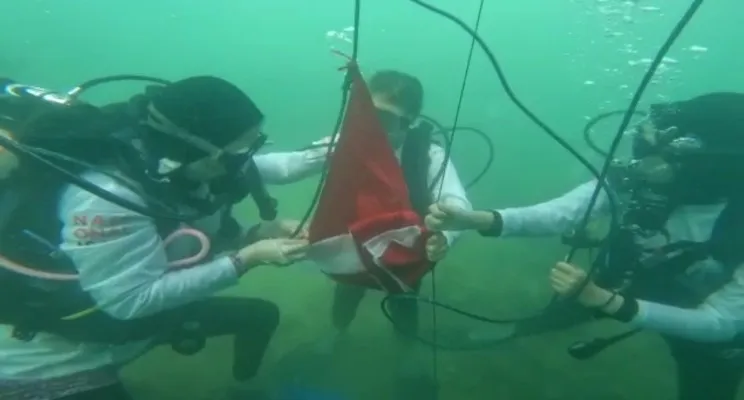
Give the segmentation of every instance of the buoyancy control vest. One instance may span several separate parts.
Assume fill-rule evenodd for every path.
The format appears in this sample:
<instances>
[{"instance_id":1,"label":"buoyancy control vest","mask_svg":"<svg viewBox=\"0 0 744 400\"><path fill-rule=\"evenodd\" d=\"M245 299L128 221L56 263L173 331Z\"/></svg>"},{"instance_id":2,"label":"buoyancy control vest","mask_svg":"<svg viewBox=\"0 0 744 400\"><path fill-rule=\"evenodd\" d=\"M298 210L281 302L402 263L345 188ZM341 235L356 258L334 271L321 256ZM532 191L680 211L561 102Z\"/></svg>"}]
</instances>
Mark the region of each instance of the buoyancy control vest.
<instances>
[{"instance_id":1,"label":"buoyancy control vest","mask_svg":"<svg viewBox=\"0 0 744 400\"><path fill-rule=\"evenodd\" d=\"M619 290L638 298L685 308L692 308L698 306L711 294L731 279L735 270L744 263L744 201L737 199L729 199L716 218L709 238L705 241L681 241L669 242L659 247L645 250L640 243L642 239L632 224L625 224L611 231L596 259L597 271L596 281L601 286ZM712 284L690 284L679 278L697 263L711 258L723 268Z\"/></svg>"},{"instance_id":2,"label":"buoyancy control vest","mask_svg":"<svg viewBox=\"0 0 744 400\"><path fill-rule=\"evenodd\" d=\"M430 151L432 146L432 127L427 125L419 125L407 133L406 137L401 150L400 162L406 184L409 191L409 198L414 211L423 219L428 212L428 208L432 203L432 192L429 182L429 174L431 163Z\"/></svg>"}]
</instances>

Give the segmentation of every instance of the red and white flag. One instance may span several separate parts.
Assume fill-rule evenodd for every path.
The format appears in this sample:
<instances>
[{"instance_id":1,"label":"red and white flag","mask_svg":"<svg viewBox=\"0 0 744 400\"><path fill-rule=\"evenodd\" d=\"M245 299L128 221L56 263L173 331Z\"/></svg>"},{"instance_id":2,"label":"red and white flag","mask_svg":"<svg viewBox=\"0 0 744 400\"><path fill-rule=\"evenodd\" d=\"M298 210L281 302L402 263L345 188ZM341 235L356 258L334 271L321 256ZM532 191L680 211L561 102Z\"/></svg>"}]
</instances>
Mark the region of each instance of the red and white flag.
<instances>
[{"instance_id":1,"label":"red and white flag","mask_svg":"<svg viewBox=\"0 0 744 400\"><path fill-rule=\"evenodd\" d=\"M336 281L397 293L409 291L411 286L430 270L433 264L426 259L425 242L428 234L419 215L413 210L402 170L376 112L369 90L356 65L351 62L348 67L352 83L349 103L338 141L331 156L329 170L314 217L309 228L310 251L309 258L320 266L321 270Z\"/></svg>"}]
</instances>

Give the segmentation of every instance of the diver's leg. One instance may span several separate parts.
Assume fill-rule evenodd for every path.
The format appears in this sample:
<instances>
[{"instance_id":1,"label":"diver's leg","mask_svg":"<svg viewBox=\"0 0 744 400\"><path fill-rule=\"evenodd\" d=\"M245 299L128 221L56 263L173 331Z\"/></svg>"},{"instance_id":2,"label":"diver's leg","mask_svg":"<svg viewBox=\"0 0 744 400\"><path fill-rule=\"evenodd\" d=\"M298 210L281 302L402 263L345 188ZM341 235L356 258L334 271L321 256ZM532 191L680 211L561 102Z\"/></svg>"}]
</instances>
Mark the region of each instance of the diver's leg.
<instances>
[{"instance_id":1,"label":"diver's leg","mask_svg":"<svg viewBox=\"0 0 744 400\"><path fill-rule=\"evenodd\" d=\"M264 300L236 297L214 297L184 307L180 326L169 336L168 341L172 344L180 339L189 338L182 333L198 325L198 332L205 337L211 337L227 335L234 335L234 348L233 375L236 380L245 381L255 376L260 366L264 354L275 331L279 324L280 315L277 306L273 303Z\"/></svg>"},{"instance_id":2,"label":"diver's leg","mask_svg":"<svg viewBox=\"0 0 744 400\"><path fill-rule=\"evenodd\" d=\"M391 321L394 325L396 338L396 354L399 359L395 361L398 367L398 375L422 375L422 366L426 364L426 356L431 352L428 347L417 340L419 332L419 302L414 299L408 298L400 298L392 297L389 304ZM411 288L414 293L418 294L422 283L419 279Z\"/></svg>"},{"instance_id":3,"label":"diver's leg","mask_svg":"<svg viewBox=\"0 0 744 400\"><path fill-rule=\"evenodd\" d=\"M704 351L703 345L688 342L676 339L666 339L676 364L677 376L677 400L735 400L744 369L739 365Z\"/></svg>"},{"instance_id":4,"label":"diver's leg","mask_svg":"<svg viewBox=\"0 0 744 400\"><path fill-rule=\"evenodd\" d=\"M333 325L338 332L345 332L348 328L355 317L359 306L366 292L364 288L356 286L337 283L335 286L333 299L332 314Z\"/></svg>"},{"instance_id":5,"label":"diver's leg","mask_svg":"<svg viewBox=\"0 0 744 400\"><path fill-rule=\"evenodd\" d=\"M111 385L96 389L67 396L61 398L58 400L131 400L133 399L121 383L116 383L118 384Z\"/></svg>"},{"instance_id":6,"label":"diver's leg","mask_svg":"<svg viewBox=\"0 0 744 400\"><path fill-rule=\"evenodd\" d=\"M329 337L321 339L314 347L314 351L322 355L331 355L346 337L348 329L355 317L359 306L366 292L364 288L357 286L335 283L331 312L332 316L332 322L335 330Z\"/></svg>"},{"instance_id":7,"label":"diver's leg","mask_svg":"<svg viewBox=\"0 0 744 400\"><path fill-rule=\"evenodd\" d=\"M391 321L394 325L395 330L398 360L397 363L400 369L399 373L405 374L409 372L417 373L420 372L421 360L424 355L429 352L429 348L425 345L420 343L417 339L419 332L419 302L414 299L392 297L389 304ZM418 294L421 286L420 280L411 287L413 293Z\"/></svg>"},{"instance_id":8,"label":"diver's leg","mask_svg":"<svg viewBox=\"0 0 744 400\"><path fill-rule=\"evenodd\" d=\"M417 340L420 326L419 302L409 298L390 298L390 314L395 325L396 339L396 383L394 399L417 400L433 400L437 398L437 385L433 378L433 349ZM419 293L421 285L421 279L411 287L414 293Z\"/></svg>"},{"instance_id":9,"label":"diver's leg","mask_svg":"<svg viewBox=\"0 0 744 400\"><path fill-rule=\"evenodd\" d=\"M415 340L419 327L419 302L414 299L408 298L404 298L392 297L389 302L390 306L390 315L395 325L395 330L399 341L404 344L410 344ZM421 286L421 279L411 287L413 293L418 294Z\"/></svg>"}]
</instances>

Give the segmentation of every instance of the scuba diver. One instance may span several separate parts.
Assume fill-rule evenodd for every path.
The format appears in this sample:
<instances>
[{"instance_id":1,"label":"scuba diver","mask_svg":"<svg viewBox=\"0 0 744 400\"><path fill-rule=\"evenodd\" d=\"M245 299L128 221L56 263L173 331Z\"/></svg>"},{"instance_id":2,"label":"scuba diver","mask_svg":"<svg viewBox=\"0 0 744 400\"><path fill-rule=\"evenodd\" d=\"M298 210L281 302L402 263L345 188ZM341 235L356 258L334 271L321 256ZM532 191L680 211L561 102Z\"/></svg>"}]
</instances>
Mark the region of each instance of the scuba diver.
<instances>
[{"instance_id":1,"label":"scuba diver","mask_svg":"<svg viewBox=\"0 0 744 400\"><path fill-rule=\"evenodd\" d=\"M550 285L563 298L575 296L576 302L556 302L540 317L507 326L501 337L492 337L493 343L561 328L596 317L613 319L634 325L636 330L659 332L668 344L677 367L678 400L734 400L744 369L742 334L744 330L744 148L744 93L708 93L685 101L651 105L647 119L635 126L631 162L617 165L607 179L614 193L602 193L595 216L608 208L608 196L615 196L622 205L621 219L604 241L594 242L585 235L568 235L567 239L586 240L586 246L601 245L594 274L590 276L574 265L560 262L550 271ZM597 181L584 184L557 199L527 207L488 211L461 210L446 204L433 205L426 220L428 228L441 230L478 230L483 236L500 237L559 235L572 229L586 207Z\"/></svg>"},{"instance_id":2,"label":"scuba diver","mask_svg":"<svg viewBox=\"0 0 744 400\"><path fill-rule=\"evenodd\" d=\"M69 96L0 79L0 127L2 171L0 206L0 396L4 399L131 399L118 378L118 369L162 343L187 356L200 351L208 337L234 335L233 378L244 382L255 375L279 321L279 309L270 301L241 297L212 297L219 291L237 284L244 274L261 265L284 266L304 258L307 240L290 238L298 223L276 220L276 203L265 190L260 173L281 178L284 156L264 159L260 166L252 159L266 139L260 130L265 117L249 97L232 83L205 75L154 87L128 101L98 108ZM231 206L251 195L259 206L263 221L247 228L231 217Z\"/></svg>"},{"instance_id":3,"label":"scuba diver","mask_svg":"<svg viewBox=\"0 0 744 400\"><path fill-rule=\"evenodd\" d=\"M464 209L472 209L466 192L452 163L445 163L445 152L443 148L433 143L434 126L419 119L423 106L424 94L423 86L416 77L394 70L383 70L374 74L367 82L375 109L402 168L412 207L423 219L430 205L438 198L444 199L448 204ZM336 333L312 347L308 370L317 371L319 367L316 356L326 359L347 336L347 331L366 292L364 287L336 283L333 296L332 318ZM398 382L399 398L433 398L436 391L433 380L423 371L422 350L426 350L408 339L408 335L399 335L399 361ZM391 305L393 317L399 328L408 333L418 332L418 303L409 301L393 301ZM433 235L426 242L427 259L436 262L444 258L448 250L458 237L460 233L444 231ZM328 154L331 137L327 137L305 149L306 160L324 160ZM287 177L298 175L306 176L307 166L299 164L288 169ZM420 288L421 280L417 280L412 289L416 293ZM315 172L322 172L319 164ZM299 359L297 363L307 364Z\"/></svg>"}]
</instances>

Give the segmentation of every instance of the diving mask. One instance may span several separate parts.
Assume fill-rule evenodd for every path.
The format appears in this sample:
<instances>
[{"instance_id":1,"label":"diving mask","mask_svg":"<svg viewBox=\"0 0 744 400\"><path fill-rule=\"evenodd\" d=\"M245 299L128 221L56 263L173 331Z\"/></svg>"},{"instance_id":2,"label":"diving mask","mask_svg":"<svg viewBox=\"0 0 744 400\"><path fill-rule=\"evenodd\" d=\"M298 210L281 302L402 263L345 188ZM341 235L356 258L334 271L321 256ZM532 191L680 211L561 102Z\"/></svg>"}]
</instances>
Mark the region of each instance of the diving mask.
<instances>
[{"instance_id":1,"label":"diving mask","mask_svg":"<svg viewBox=\"0 0 744 400\"><path fill-rule=\"evenodd\" d=\"M389 132L393 132L406 131L412 127L414 120L405 116L402 116L387 110L377 108L377 114L378 118L384 129Z\"/></svg>"},{"instance_id":2,"label":"diving mask","mask_svg":"<svg viewBox=\"0 0 744 400\"><path fill-rule=\"evenodd\" d=\"M704 146L700 138L693 134L684 134L675 126L660 130L655 128L647 121L637 125L633 134L633 157L637 160L652 156L659 156L665 158L672 158L701 152Z\"/></svg>"}]
</instances>

